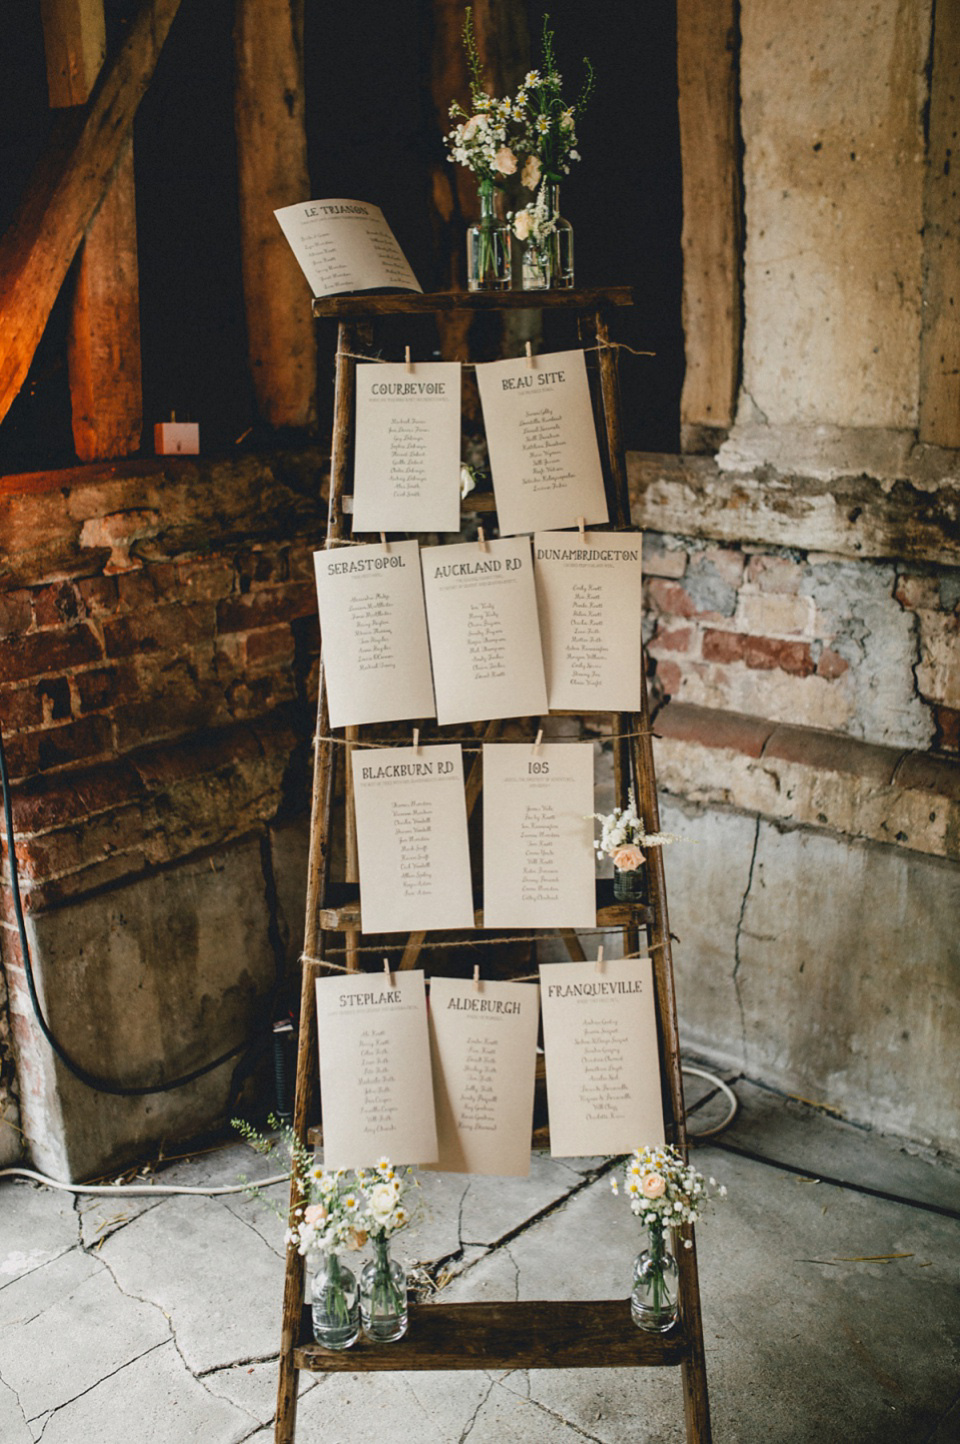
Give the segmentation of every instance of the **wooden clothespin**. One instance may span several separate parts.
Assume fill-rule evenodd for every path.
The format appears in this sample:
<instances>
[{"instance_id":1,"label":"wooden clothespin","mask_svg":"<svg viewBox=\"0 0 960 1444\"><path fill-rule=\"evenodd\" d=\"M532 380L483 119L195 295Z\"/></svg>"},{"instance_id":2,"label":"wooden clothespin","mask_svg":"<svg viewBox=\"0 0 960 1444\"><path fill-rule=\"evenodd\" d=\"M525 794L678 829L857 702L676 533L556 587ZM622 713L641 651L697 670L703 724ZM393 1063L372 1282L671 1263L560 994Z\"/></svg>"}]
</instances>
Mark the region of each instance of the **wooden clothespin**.
<instances>
[{"instance_id":1,"label":"wooden clothespin","mask_svg":"<svg viewBox=\"0 0 960 1444\"><path fill-rule=\"evenodd\" d=\"M602 973L603 969L604 948L602 944L598 946L598 950L596 962L596 973Z\"/></svg>"},{"instance_id":2,"label":"wooden clothespin","mask_svg":"<svg viewBox=\"0 0 960 1444\"><path fill-rule=\"evenodd\" d=\"M580 515L577 519L579 534L581 545L585 544L585 517Z\"/></svg>"},{"instance_id":3,"label":"wooden clothespin","mask_svg":"<svg viewBox=\"0 0 960 1444\"><path fill-rule=\"evenodd\" d=\"M482 524L478 524L478 534L477 539L480 550L485 551L489 550L485 532Z\"/></svg>"},{"instance_id":4,"label":"wooden clothespin","mask_svg":"<svg viewBox=\"0 0 960 1444\"><path fill-rule=\"evenodd\" d=\"M479 964L475 964L473 974L473 984L475 991L479 992L481 989L480 968Z\"/></svg>"},{"instance_id":5,"label":"wooden clothespin","mask_svg":"<svg viewBox=\"0 0 960 1444\"><path fill-rule=\"evenodd\" d=\"M538 753L540 748L543 736L543 728L538 729L532 750L534 754Z\"/></svg>"},{"instance_id":6,"label":"wooden clothespin","mask_svg":"<svg viewBox=\"0 0 960 1444\"><path fill-rule=\"evenodd\" d=\"M414 373L414 365L411 358L411 349L408 344L405 348L405 366L407 373L412 374Z\"/></svg>"},{"instance_id":7,"label":"wooden clothespin","mask_svg":"<svg viewBox=\"0 0 960 1444\"><path fill-rule=\"evenodd\" d=\"M419 753L420 747L420 729L416 727L413 729L412 742L413 750L415 754Z\"/></svg>"},{"instance_id":8,"label":"wooden clothespin","mask_svg":"<svg viewBox=\"0 0 960 1444\"><path fill-rule=\"evenodd\" d=\"M527 340L525 344L525 351L527 363L527 367L532 370L535 369L535 365L531 341Z\"/></svg>"},{"instance_id":9,"label":"wooden clothespin","mask_svg":"<svg viewBox=\"0 0 960 1444\"><path fill-rule=\"evenodd\" d=\"M385 551L389 552L390 545L385 531L381 531L380 536L382 545Z\"/></svg>"},{"instance_id":10,"label":"wooden clothespin","mask_svg":"<svg viewBox=\"0 0 960 1444\"><path fill-rule=\"evenodd\" d=\"M384 973L389 987L393 987L393 975L388 957L384 956L383 961Z\"/></svg>"}]
</instances>

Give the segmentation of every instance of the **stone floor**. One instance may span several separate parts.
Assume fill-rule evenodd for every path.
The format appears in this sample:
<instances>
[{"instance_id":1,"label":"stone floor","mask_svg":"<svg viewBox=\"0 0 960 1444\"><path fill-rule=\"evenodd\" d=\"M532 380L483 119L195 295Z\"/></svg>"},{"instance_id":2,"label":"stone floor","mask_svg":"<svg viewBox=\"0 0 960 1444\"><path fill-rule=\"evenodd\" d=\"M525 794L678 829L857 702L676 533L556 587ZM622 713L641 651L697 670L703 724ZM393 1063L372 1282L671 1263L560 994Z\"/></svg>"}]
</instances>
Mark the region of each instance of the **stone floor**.
<instances>
[{"instance_id":1,"label":"stone floor","mask_svg":"<svg viewBox=\"0 0 960 1444\"><path fill-rule=\"evenodd\" d=\"M729 1195L700 1226L698 1242L712 1417L716 1444L954 1444L960 1436L960 1228L960 1173L949 1165L738 1078L741 1115L721 1137L696 1147L697 1166L727 1184ZM0 1438L6 1444L176 1444L271 1440L283 1267L282 1225L264 1204L244 1196L80 1199L20 1181L0 1180ZM677 1371L584 1371L303 1376L297 1444L344 1444L379 1436L395 1444L507 1444L511 1441L672 1444L685 1438ZM639 1233L625 1202L610 1195L605 1159L553 1160L537 1154L527 1181L425 1175L426 1217L400 1250L450 1298L614 1297L625 1294ZM263 1161L237 1142L163 1166L157 1180L203 1188L264 1172ZM692 1122L704 1127L716 1102L707 1100Z\"/></svg>"}]
</instances>

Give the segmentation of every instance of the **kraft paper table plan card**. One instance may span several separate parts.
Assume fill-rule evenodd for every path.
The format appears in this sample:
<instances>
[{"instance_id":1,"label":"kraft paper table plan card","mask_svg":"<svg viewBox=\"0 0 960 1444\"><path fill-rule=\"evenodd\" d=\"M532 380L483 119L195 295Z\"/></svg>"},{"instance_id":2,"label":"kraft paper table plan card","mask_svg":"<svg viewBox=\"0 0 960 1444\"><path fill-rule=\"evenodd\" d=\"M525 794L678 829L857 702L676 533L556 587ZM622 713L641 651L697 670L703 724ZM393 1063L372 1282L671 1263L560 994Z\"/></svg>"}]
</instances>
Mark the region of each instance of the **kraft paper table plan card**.
<instances>
[{"instance_id":1,"label":"kraft paper table plan card","mask_svg":"<svg viewBox=\"0 0 960 1444\"><path fill-rule=\"evenodd\" d=\"M581 516L589 523L606 523L609 517L583 351L576 350L533 357L532 368L527 357L477 364L476 368L501 535L573 526Z\"/></svg>"},{"instance_id":2,"label":"kraft paper table plan card","mask_svg":"<svg viewBox=\"0 0 960 1444\"><path fill-rule=\"evenodd\" d=\"M314 552L324 667L331 727L349 726L372 722L434 717L435 710L417 540L340 548Z\"/></svg>"},{"instance_id":3,"label":"kraft paper table plan card","mask_svg":"<svg viewBox=\"0 0 960 1444\"><path fill-rule=\"evenodd\" d=\"M430 985L429 1023L438 1133L438 1169L452 1172L509 1176L529 1175L539 1008L537 985L483 980L479 982L433 976Z\"/></svg>"},{"instance_id":4,"label":"kraft paper table plan card","mask_svg":"<svg viewBox=\"0 0 960 1444\"><path fill-rule=\"evenodd\" d=\"M660 1071L651 964L649 958L605 961L599 971L595 963L544 964L540 968L543 1029L552 1156L563 1157L626 1153L641 1145L664 1142Z\"/></svg>"},{"instance_id":5,"label":"kraft paper table plan card","mask_svg":"<svg viewBox=\"0 0 960 1444\"><path fill-rule=\"evenodd\" d=\"M354 749L352 761L363 933L380 933L474 927L474 920L462 754L459 743L421 747Z\"/></svg>"},{"instance_id":6,"label":"kraft paper table plan card","mask_svg":"<svg viewBox=\"0 0 960 1444\"><path fill-rule=\"evenodd\" d=\"M313 292L316 297L374 289L422 290L380 209L369 203L343 199L329 199L304 202L274 210L274 214Z\"/></svg>"},{"instance_id":7,"label":"kraft paper table plan card","mask_svg":"<svg viewBox=\"0 0 960 1444\"><path fill-rule=\"evenodd\" d=\"M581 538L577 533L541 532L534 537L535 573L549 704L551 709L582 711L594 710L639 712L641 704L641 635L642 603L640 534L588 531Z\"/></svg>"},{"instance_id":8,"label":"kraft paper table plan card","mask_svg":"<svg viewBox=\"0 0 960 1444\"><path fill-rule=\"evenodd\" d=\"M461 366L454 362L417 363L409 370L404 363L359 365L356 369L356 443L354 475L353 531L460 532Z\"/></svg>"},{"instance_id":9,"label":"kraft paper table plan card","mask_svg":"<svg viewBox=\"0 0 960 1444\"><path fill-rule=\"evenodd\" d=\"M412 970L321 978L316 981L317 1017L325 1169L368 1167L385 1155L398 1164L433 1163L438 1156L423 971Z\"/></svg>"},{"instance_id":10,"label":"kraft paper table plan card","mask_svg":"<svg viewBox=\"0 0 960 1444\"><path fill-rule=\"evenodd\" d=\"M593 844L593 743L542 744L537 750L530 744L492 743L483 746L484 928L520 927L592 927L596 926L595 859Z\"/></svg>"},{"instance_id":11,"label":"kraft paper table plan card","mask_svg":"<svg viewBox=\"0 0 960 1444\"><path fill-rule=\"evenodd\" d=\"M421 556L439 724L535 715L546 712L547 704L530 541L525 537L490 540L485 548L476 542L424 548Z\"/></svg>"}]
</instances>

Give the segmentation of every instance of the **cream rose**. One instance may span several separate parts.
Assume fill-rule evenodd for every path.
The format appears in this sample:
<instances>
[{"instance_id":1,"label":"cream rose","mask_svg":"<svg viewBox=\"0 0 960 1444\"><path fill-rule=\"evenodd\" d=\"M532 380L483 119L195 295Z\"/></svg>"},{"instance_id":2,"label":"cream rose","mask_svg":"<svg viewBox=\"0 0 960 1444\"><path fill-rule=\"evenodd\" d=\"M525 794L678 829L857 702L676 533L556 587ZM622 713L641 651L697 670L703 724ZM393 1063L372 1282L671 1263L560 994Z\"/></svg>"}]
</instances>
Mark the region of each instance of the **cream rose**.
<instances>
[{"instance_id":1,"label":"cream rose","mask_svg":"<svg viewBox=\"0 0 960 1444\"><path fill-rule=\"evenodd\" d=\"M513 224L514 235L521 241L527 240L531 232L532 222L532 216L528 211L522 210L516 214Z\"/></svg>"},{"instance_id":2,"label":"cream rose","mask_svg":"<svg viewBox=\"0 0 960 1444\"><path fill-rule=\"evenodd\" d=\"M529 155L525 163L521 175L521 182L523 186L531 190L535 189L539 182L541 175L541 164L539 158L535 155Z\"/></svg>"},{"instance_id":3,"label":"cream rose","mask_svg":"<svg viewBox=\"0 0 960 1444\"><path fill-rule=\"evenodd\" d=\"M644 863L644 854L636 845L628 844L620 847L612 854L615 868L619 871L632 871L637 869Z\"/></svg>"},{"instance_id":4,"label":"cream rose","mask_svg":"<svg viewBox=\"0 0 960 1444\"><path fill-rule=\"evenodd\" d=\"M496 153L492 167L502 175L510 175L516 172L517 166L517 160L515 155L509 147L503 146Z\"/></svg>"},{"instance_id":5,"label":"cream rose","mask_svg":"<svg viewBox=\"0 0 960 1444\"><path fill-rule=\"evenodd\" d=\"M396 1203L396 1193L393 1187L387 1183L377 1184L369 1193L369 1209L375 1221L382 1226L387 1222L392 1214Z\"/></svg>"},{"instance_id":6,"label":"cream rose","mask_svg":"<svg viewBox=\"0 0 960 1444\"><path fill-rule=\"evenodd\" d=\"M311 1204L306 1207L304 1211L304 1222L311 1226L316 1227L324 1223L327 1217L327 1210L323 1204Z\"/></svg>"},{"instance_id":7,"label":"cream rose","mask_svg":"<svg viewBox=\"0 0 960 1444\"><path fill-rule=\"evenodd\" d=\"M461 135L464 141L471 139L479 128L486 127L489 123L488 117L483 114L475 114L466 121L462 126Z\"/></svg>"},{"instance_id":8,"label":"cream rose","mask_svg":"<svg viewBox=\"0 0 960 1444\"><path fill-rule=\"evenodd\" d=\"M658 1173L648 1173L641 1182L641 1191L646 1198L653 1199L659 1198L664 1194L666 1187L665 1181Z\"/></svg>"}]
</instances>

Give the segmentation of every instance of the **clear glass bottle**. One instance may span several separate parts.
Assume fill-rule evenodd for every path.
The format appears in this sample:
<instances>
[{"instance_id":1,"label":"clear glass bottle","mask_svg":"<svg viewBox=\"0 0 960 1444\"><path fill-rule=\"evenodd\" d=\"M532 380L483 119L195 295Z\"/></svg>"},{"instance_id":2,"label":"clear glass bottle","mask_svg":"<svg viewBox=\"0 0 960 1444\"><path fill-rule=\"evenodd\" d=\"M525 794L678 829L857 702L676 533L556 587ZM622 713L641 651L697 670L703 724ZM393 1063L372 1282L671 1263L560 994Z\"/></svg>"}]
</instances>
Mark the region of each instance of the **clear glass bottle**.
<instances>
[{"instance_id":1,"label":"clear glass bottle","mask_svg":"<svg viewBox=\"0 0 960 1444\"><path fill-rule=\"evenodd\" d=\"M358 1285L354 1272L341 1263L337 1253L323 1254L311 1281L310 1295L313 1330L316 1342L326 1348L334 1350L345 1350L356 1341L360 1332L360 1319Z\"/></svg>"},{"instance_id":2,"label":"clear glass bottle","mask_svg":"<svg viewBox=\"0 0 960 1444\"><path fill-rule=\"evenodd\" d=\"M522 289L529 290L568 289L574 287L574 262L573 227L559 214L559 185L544 179L542 183L542 193L534 212L534 230L538 233L529 237L525 243L522 264Z\"/></svg>"},{"instance_id":3,"label":"clear glass bottle","mask_svg":"<svg viewBox=\"0 0 960 1444\"><path fill-rule=\"evenodd\" d=\"M512 272L511 249L511 234L508 225L496 215L494 201L494 186L492 181L480 181L481 218L467 229L467 251L468 287L469 291L506 290L510 288Z\"/></svg>"},{"instance_id":4,"label":"clear glass bottle","mask_svg":"<svg viewBox=\"0 0 960 1444\"><path fill-rule=\"evenodd\" d=\"M646 870L645 865L635 869L629 870L614 869L613 878L614 899L621 902L645 904L647 900Z\"/></svg>"},{"instance_id":5,"label":"clear glass bottle","mask_svg":"<svg viewBox=\"0 0 960 1444\"><path fill-rule=\"evenodd\" d=\"M408 1314L406 1274L400 1264L390 1258L387 1238L373 1237L374 1259L365 1263L360 1276L360 1317L364 1333L374 1342L393 1342L403 1337L407 1330Z\"/></svg>"},{"instance_id":6,"label":"clear glass bottle","mask_svg":"<svg viewBox=\"0 0 960 1444\"><path fill-rule=\"evenodd\" d=\"M666 1246L663 1227L658 1226L649 1228L649 1247L637 1257L634 1267L634 1284L631 1297L631 1316L638 1327L651 1332L667 1332L678 1319L678 1285L679 1273L676 1259Z\"/></svg>"}]
</instances>

